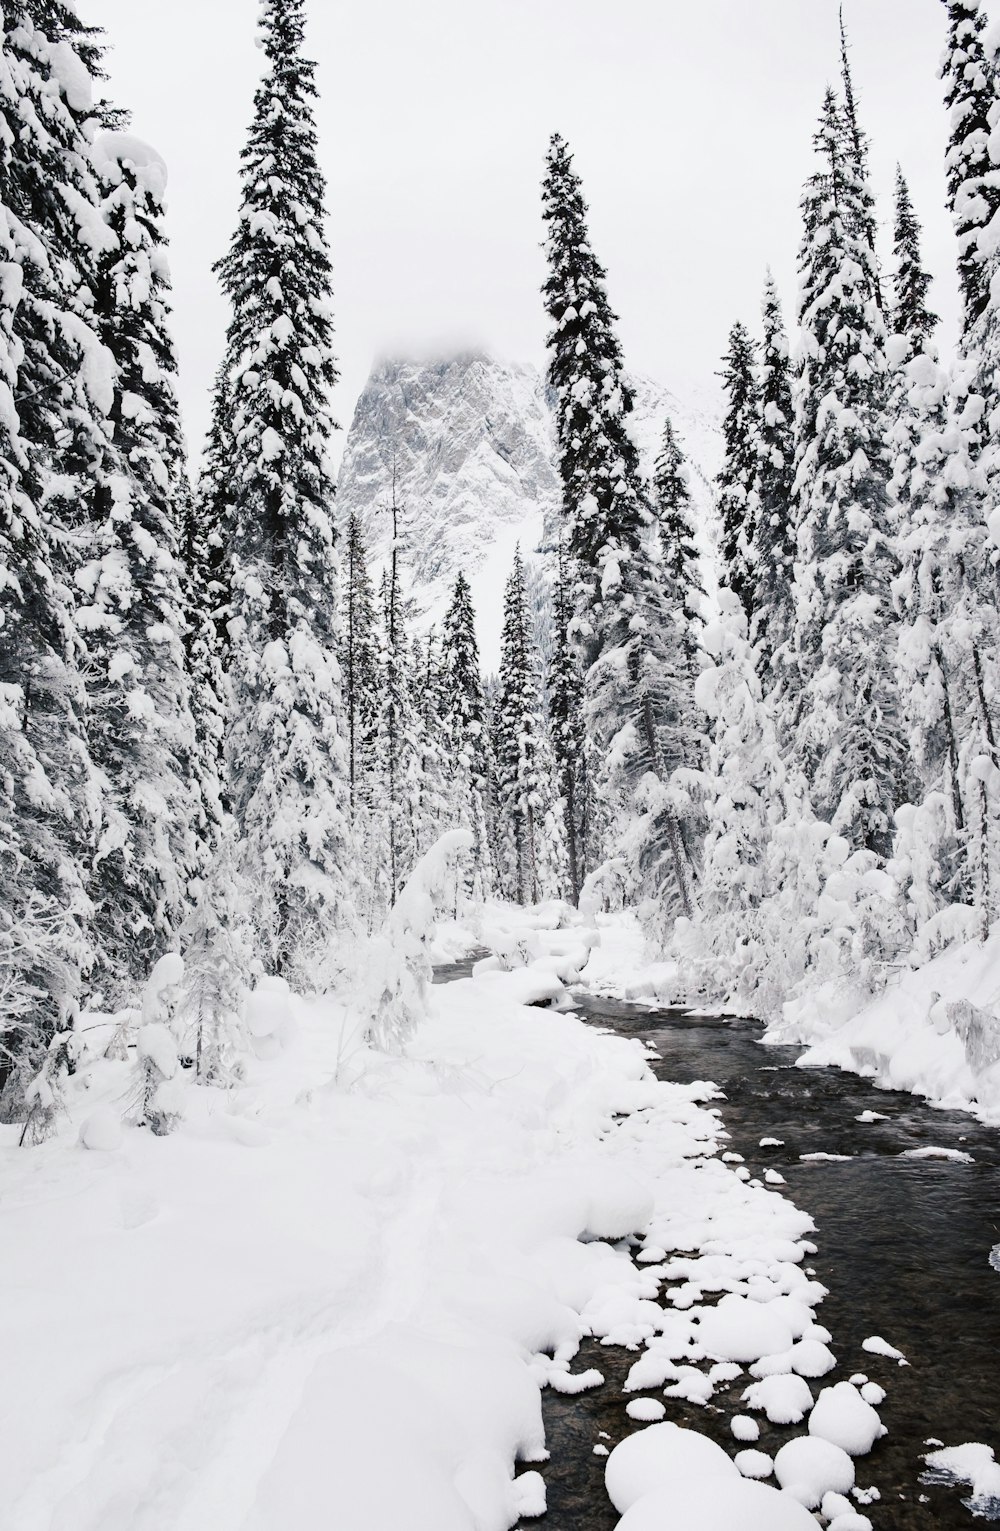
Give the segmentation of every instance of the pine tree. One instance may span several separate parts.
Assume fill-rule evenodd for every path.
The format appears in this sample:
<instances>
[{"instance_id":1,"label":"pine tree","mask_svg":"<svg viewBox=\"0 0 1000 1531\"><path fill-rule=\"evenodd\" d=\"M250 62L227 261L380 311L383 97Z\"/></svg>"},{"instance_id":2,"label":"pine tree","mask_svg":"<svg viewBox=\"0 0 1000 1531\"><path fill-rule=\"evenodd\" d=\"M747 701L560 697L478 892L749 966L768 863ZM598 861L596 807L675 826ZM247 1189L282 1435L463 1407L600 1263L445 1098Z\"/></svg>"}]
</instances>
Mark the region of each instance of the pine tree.
<instances>
[{"instance_id":1,"label":"pine tree","mask_svg":"<svg viewBox=\"0 0 1000 1531\"><path fill-rule=\"evenodd\" d=\"M751 560L756 574L755 605L750 635L766 692L772 691L780 678L783 666L773 658L790 638L793 616L793 590L796 535L793 484L794 446L792 388L788 342L774 280L768 270L762 303L763 341L759 373L760 391L759 457L757 478L758 504Z\"/></svg>"},{"instance_id":2,"label":"pine tree","mask_svg":"<svg viewBox=\"0 0 1000 1531\"><path fill-rule=\"evenodd\" d=\"M850 208L855 224L850 231L867 250L871 258L866 273L870 286L870 296L881 311L884 305L877 259L877 222L875 202L870 183L869 144L860 122L850 63L847 37L841 5L839 16L841 55L841 71L844 103L845 159L850 165L855 185Z\"/></svg>"},{"instance_id":3,"label":"pine tree","mask_svg":"<svg viewBox=\"0 0 1000 1531\"><path fill-rule=\"evenodd\" d=\"M796 389L795 470L800 578L797 582L794 645L798 676L785 717L810 784L816 811L855 849L888 855L894 807L905 795L905 752L896 687L885 658L885 642L893 627L888 588L896 571L889 540L887 484L881 449L885 387L884 328L873 296L876 278L865 232L865 201L848 148L849 136L832 90L827 92L815 142L821 165L808 183L803 201L804 234L801 252L800 354Z\"/></svg>"},{"instance_id":4,"label":"pine tree","mask_svg":"<svg viewBox=\"0 0 1000 1531\"><path fill-rule=\"evenodd\" d=\"M652 500L661 576L668 589L668 599L693 679L697 675L702 620L698 602L704 592L701 585L700 561L695 539L695 520L689 485L691 476L671 420L667 416L654 471Z\"/></svg>"},{"instance_id":5,"label":"pine tree","mask_svg":"<svg viewBox=\"0 0 1000 1531\"><path fill-rule=\"evenodd\" d=\"M911 355L918 354L925 342L933 336L938 320L926 303L933 278L923 269L920 251L921 230L901 167L897 165L894 237L894 257L892 321L893 332L908 339Z\"/></svg>"},{"instance_id":6,"label":"pine tree","mask_svg":"<svg viewBox=\"0 0 1000 1531\"><path fill-rule=\"evenodd\" d=\"M540 687L525 588L523 561L518 547L505 592L497 717L497 777L503 858L500 869L502 889L509 899L525 906L562 893L565 867L562 837L551 789L554 769L544 732Z\"/></svg>"},{"instance_id":7,"label":"pine tree","mask_svg":"<svg viewBox=\"0 0 1000 1531\"><path fill-rule=\"evenodd\" d=\"M330 259L324 231L324 181L318 166L313 110L315 65L302 57L304 0L265 0L260 16L260 39L266 66L243 159L240 223L218 271L233 312L227 336L227 393L232 407L223 432L232 445L230 468L232 507L231 553L235 607L230 657L233 718L227 742L227 784L258 902L255 917L259 935L277 972L288 963L297 945L350 920L348 763L337 651L337 564L330 513L334 484L326 450L333 427L327 396L337 377L330 314Z\"/></svg>"},{"instance_id":8,"label":"pine tree","mask_svg":"<svg viewBox=\"0 0 1000 1531\"><path fill-rule=\"evenodd\" d=\"M723 429L725 448L724 464L717 478L718 494L717 499L721 530L720 558L723 581L740 599L747 617L751 617L756 605L758 569L752 564L757 541L758 495L757 489L761 410L755 368L755 348L745 327L738 321L731 330L722 376L728 402Z\"/></svg>"},{"instance_id":9,"label":"pine tree","mask_svg":"<svg viewBox=\"0 0 1000 1531\"><path fill-rule=\"evenodd\" d=\"M345 545L342 621L342 668L347 729L350 789L352 810L370 803L374 743L378 705L378 666L375 597L367 566L367 551L361 526L353 511L349 518Z\"/></svg>"},{"instance_id":10,"label":"pine tree","mask_svg":"<svg viewBox=\"0 0 1000 1531\"><path fill-rule=\"evenodd\" d=\"M958 270L964 305L964 334L968 336L989 302L989 274L979 247L980 236L1000 206L1000 186L990 158L991 113L996 101L995 71L984 53L984 34L988 22L977 0L945 0L948 17L948 33L940 71L945 87L945 101L950 117L950 138L945 160L949 203L958 241Z\"/></svg>"},{"instance_id":11,"label":"pine tree","mask_svg":"<svg viewBox=\"0 0 1000 1531\"><path fill-rule=\"evenodd\" d=\"M469 864L469 894L481 900L490 895L493 879L487 819L490 785L489 741L471 589L463 571L458 572L444 622L442 664L442 700L446 749L451 768L452 825L471 829L476 843Z\"/></svg>"},{"instance_id":12,"label":"pine tree","mask_svg":"<svg viewBox=\"0 0 1000 1531\"><path fill-rule=\"evenodd\" d=\"M623 376L622 357L605 288L605 273L590 248L585 203L566 143L556 134L551 142L542 194L549 276L542 290L551 323L549 380L555 394L558 455L567 546L574 577L573 639L578 647L585 691L586 842L583 848L584 869L598 866L610 841L611 827L641 775L652 771L663 789L647 819L669 846L673 880L683 909L691 908L690 861L675 800L662 773L674 751L663 742L680 738L692 707L689 695L678 708L678 661L673 652L666 666L657 650L664 592L647 549L651 514L626 420L634 401ZM630 753L613 746L627 736L636 742ZM648 844L643 859L661 864Z\"/></svg>"},{"instance_id":13,"label":"pine tree","mask_svg":"<svg viewBox=\"0 0 1000 1531\"><path fill-rule=\"evenodd\" d=\"M583 849L587 840L583 699L583 685L575 646L572 641L573 599L568 559L561 540L557 552L557 568L553 596L554 650L547 677L547 710L563 813L570 895L574 904L578 904L583 880Z\"/></svg>"},{"instance_id":14,"label":"pine tree","mask_svg":"<svg viewBox=\"0 0 1000 1531\"><path fill-rule=\"evenodd\" d=\"M23 1111L23 1081L44 1064L47 1080L69 1061L60 1032L68 1025L94 954L84 877L97 828L99 784L86 741L86 703L79 672L84 648L73 591L95 491L110 451L106 416L112 404L112 364L93 327L94 252L113 238L100 216L89 147L101 53L93 37L62 5L48 8L43 19L17 2L4 8L0 89L1 253L7 264L0 300L3 360L0 381L0 902L4 929L0 965L0 1077L6 1113Z\"/></svg>"},{"instance_id":15,"label":"pine tree","mask_svg":"<svg viewBox=\"0 0 1000 1531\"><path fill-rule=\"evenodd\" d=\"M183 438L175 389L176 364L168 329L169 312L162 226L165 168L157 153L129 134L105 133L94 148L103 192L102 212L114 242L98 256L95 319L114 366L115 390L110 415L114 463L98 502L92 549L76 580L86 594L91 753L102 775L104 820L90 878L102 979L126 997L166 948L185 910L187 882L195 869L196 751L183 639L185 621L181 592L180 533L188 496Z\"/></svg>"}]
</instances>

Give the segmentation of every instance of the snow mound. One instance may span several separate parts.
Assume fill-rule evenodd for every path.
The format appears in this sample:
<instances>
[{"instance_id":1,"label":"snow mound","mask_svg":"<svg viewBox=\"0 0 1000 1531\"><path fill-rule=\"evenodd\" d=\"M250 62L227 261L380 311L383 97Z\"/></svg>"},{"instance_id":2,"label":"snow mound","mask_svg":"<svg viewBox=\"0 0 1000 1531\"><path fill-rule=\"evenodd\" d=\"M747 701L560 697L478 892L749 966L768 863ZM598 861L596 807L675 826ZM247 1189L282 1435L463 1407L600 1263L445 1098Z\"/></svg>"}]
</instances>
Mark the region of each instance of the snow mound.
<instances>
[{"instance_id":1,"label":"snow mound","mask_svg":"<svg viewBox=\"0 0 1000 1531\"><path fill-rule=\"evenodd\" d=\"M907 1365L908 1363L903 1353L880 1336L871 1336L862 1341L862 1349L868 1353L894 1359L901 1365Z\"/></svg>"},{"instance_id":2,"label":"snow mound","mask_svg":"<svg viewBox=\"0 0 1000 1531\"><path fill-rule=\"evenodd\" d=\"M631 1419L646 1423L657 1422L663 1420L666 1412L665 1405L658 1400L646 1397L630 1400L626 1406L626 1413Z\"/></svg>"},{"instance_id":3,"label":"snow mound","mask_svg":"<svg viewBox=\"0 0 1000 1531\"><path fill-rule=\"evenodd\" d=\"M782 1425L798 1424L813 1407L813 1398L808 1385L803 1378L794 1374L786 1374L767 1377L749 1386L742 1395L743 1400L751 1409L763 1411L771 1423Z\"/></svg>"},{"instance_id":4,"label":"snow mound","mask_svg":"<svg viewBox=\"0 0 1000 1531\"><path fill-rule=\"evenodd\" d=\"M105 1105L98 1108L87 1117L80 1129L79 1142L85 1149L108 1152L115 1151L121 1146L123 1135L122 1123L119 1113L109 1106Z\"/></svg>"},{"instance_id":5,"label":"snow mound","mask_svg":"<svg viewBox=\"0 0 1000 1531\"><path fill-rule=\"evenodd\" d=\"M877 1412L850 1382L841 1382L822 1390L810 1415L808 1428L811 1435L832 1443L853 1456L865 1455L871 1450L875 1442L885 1431Z\"/></svg>"},{"instance_id":6,"label":"snow mound","mask_svg":"<svg viewBox=\"0 0 1000 1531\"><path fill-rule=\"evenodd\" d=\"M666 1488L647 1494L630 1508L620 1520L617 1531L816 1531L816 1523L811 1515L790 1496L763 1484L740 1478L738 1474L733 1481L682 1479Z\"/></svg>"},{"instance_id":7,"label":"snow mound","mask_svg":"<svg viewBox=\"0 0 1000 1531\"><path fill-rule=\"evenodd\" d=\"M707 1481L720 1477L739 1478L738 1469L724 1450L706 1436L667 1422L652 1425L626 1438L610 1454L605 1469L605 1485L610 1499L619 1513L624 1513L652 1491L668 1485L681 1484L693 1477Z\"/></svg>"},{"instance_id":8,"label":"snow mound","mask_svg":"<svg viewBox=\"0 0 1000 1531\"><path fill-rule=\"evenodd\" d=\"M749 1416L736 1415L730 1420L730 1428L735 1440L743 1442L756 1442L760 1435L760 1427L758 1422Z\"/></svg>"},{"instance_id":9,"label":"snow mound","mask_svg":"<svg viewBox=\"0 0 1000 1531\"><path fill-rule=\"evenodd\" d=\"M700 1318L699 1341L706 1353L714 1359L744 1363L756 1362L765 1356L789 1351L793 1342L793 1334L781 1315L773 1311L770 1304L755 1302L730 1292L714 1307L704 1311Z\"/></svg>"},{"instance_id":10,"label":"snow mound","mask_svg":"<svg viewBox=\"0 0 1000 1531\"><path fill-rule=\"evenodd\" d=\"M751 1449L738 1452L734 1460L739 1471L743 1477L758 1480L765 1479L771 1476L774 1466L773 1458L763 1451Z\"/></svg>"},{"instance_id":11,"label":"snow mound","mask_svg":"<svg viewBox=\"0 0 1000 1531\"><path fill-rule=\"evenodd\" d=\"M851 1455L829 1441L811 1436L803 1436L790 1441L780 1448L774 1460L775 1475L781 1487L810 1509L818 1507L828 1493L846 1494L854 1487L855 1471Z\"/></svg>"}]
</instances>

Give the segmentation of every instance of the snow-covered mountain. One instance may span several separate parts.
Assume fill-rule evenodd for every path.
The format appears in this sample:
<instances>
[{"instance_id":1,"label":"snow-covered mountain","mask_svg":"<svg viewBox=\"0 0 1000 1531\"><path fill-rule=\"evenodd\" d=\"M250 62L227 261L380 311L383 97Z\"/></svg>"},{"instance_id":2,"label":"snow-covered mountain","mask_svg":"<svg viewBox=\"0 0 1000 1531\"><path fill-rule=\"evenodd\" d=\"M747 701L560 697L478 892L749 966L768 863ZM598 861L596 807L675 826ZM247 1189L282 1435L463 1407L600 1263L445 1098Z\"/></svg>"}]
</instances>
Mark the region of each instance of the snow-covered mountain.
<instances>
[{"instance_id":1,"label":"snow-covered mountain","mask_svg":"<svg viewBox=\"0 0 1000 1531\"><path fill-rule=\"evenodd\" d=\"M374 562L383 560L391 543L390 503L394 465L407 581L428 622L440 618L457 571L463 568L472 585L485 668L492 669L497 661L504 585L518 541L530 561L555 528L560 492L556 466L552 401L541 373L534 365L507 362L477 351L426 361L391 359L376 364L358 401L341 466L338 490L339 517L356 512L363 522ZM678 394L647 379L635 377L634 437L647 472L652 468L665 414L670 413L690 459L693 494L706 521L710 500L709 482L721 458L721 402L710 390Z\"/></svg>"}]
</instances>

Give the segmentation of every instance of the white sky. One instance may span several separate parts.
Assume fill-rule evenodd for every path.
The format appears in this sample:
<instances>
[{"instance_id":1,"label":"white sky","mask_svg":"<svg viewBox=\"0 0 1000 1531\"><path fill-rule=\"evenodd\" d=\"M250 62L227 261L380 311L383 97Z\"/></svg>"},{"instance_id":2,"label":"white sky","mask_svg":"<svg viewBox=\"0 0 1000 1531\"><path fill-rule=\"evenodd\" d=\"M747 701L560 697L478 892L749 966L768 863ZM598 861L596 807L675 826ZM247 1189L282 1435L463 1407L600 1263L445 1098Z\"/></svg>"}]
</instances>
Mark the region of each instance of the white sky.
<instances>
[{"instance_id":1,"label":"white sky","mask_svg":"<svg viewBox=\"0 0 1000 1531\"><path fill-rule=\"evenodd\" d=\"M811 137L825 85L838 74L837 0L396 0L310 0L308 48L319 64L321 156L328 182L339 352L344 375L336 404L345 431L373 357L393 349L480 342L512 358L542 360L545 326L538 289L543 278L539 187L548 135L557 129L569 140L590 206L592 235L621 324L628 366L673 385L712 378L734 318L756 325L764 266L772 263L788 310L794 309L800 185L811 169ZM227 245L238 207L238 158L262 57L254 46L255 0L79 0L80 12L109 33L112 99L133 112L133 131L159 148L170 168L169 217L182 397L192 448L201 448L210 382L221 353L225 313L210 267ZM954 243L943 206L946 117L936 70L946 28L942 0L845 0L863 125L870 135L882 222L888 225L894 163L902 161L925 232L925 261L939 278L932 293L950 338L955 324Z\"/></svg>"}]
</instances>

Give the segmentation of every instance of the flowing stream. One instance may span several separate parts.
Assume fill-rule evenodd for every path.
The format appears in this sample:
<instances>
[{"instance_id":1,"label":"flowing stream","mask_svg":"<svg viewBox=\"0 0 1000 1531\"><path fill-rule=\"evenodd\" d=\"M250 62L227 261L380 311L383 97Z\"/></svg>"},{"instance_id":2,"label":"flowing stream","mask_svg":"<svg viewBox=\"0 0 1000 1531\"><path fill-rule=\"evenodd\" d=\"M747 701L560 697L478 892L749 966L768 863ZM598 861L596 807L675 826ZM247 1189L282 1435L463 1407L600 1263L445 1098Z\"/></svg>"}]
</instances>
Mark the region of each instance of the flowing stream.
<instances>
[{"instance_id":1,"label":"flowing stream","mask_svg":"<svg viewBox=\"0 0 1000 1531\"><path fill-rule=\"evenodd\" d=\"M772 1166L786 1178L786 1195L815 1219L819 1251L810 1264L830 1293L816 1315L831 1332L839 1366L812 1389L864 1372L888 1391L879 1411L889 1431L857 1465L857 1485L877 1488L880 1498L861 1508L879 1531L942 1531L981 1524L962 1503L966 1487L922 1481L928 1437L949 1446L977 1440L993 1447L1000 1460L1000 1275L990 1264L990 1252L1000 1241L1000 1134L962 1113L936 1111L910 1095L880 1090L870 1082L836 1070L795 1067L801 1049L762 1047L756 1024L691 1016L577 995L578 1012L588 1022L646 1042L660 1054L651 1064L659 1077L673 1081L715 1080L726 1095L718 1104L734 1149L756 1176ZM580 1395L543 1394L550 1462L543 1469L548 1489L548 1531L612 1531L618 1519L602 1487L604 1458L592 1453L599 1440L609 1447L640 1426L627 1419L621 1387L636 1353L585 1341L574 1370L595 1365L607 1378L603 1387ZM738 1411L745 1376L703 1408L667 1399L667 1418L709 1434L734 1452L729 1420ZM771 1454L806 1427L778 1428L761 1421L760 1449ZM907 1357L909 1366L862 1350L862 1340L881 1335ZM900 1156L930 1146L970 1153L974 1163ZM803 1161L800 1156L815 1153L850 1155L846 1161ZM864 1112L878 1112L887 1119L858 1123ZM760 1148L763 1137L782 1139L782 1147ZM468 969L463 963L446 974L461 977Z\"/></svg>"}]
</instances>

